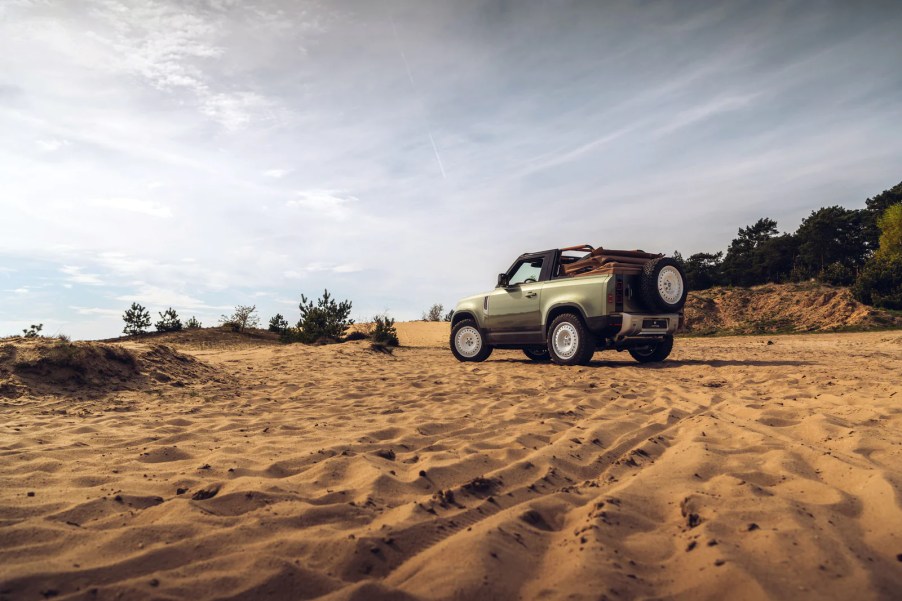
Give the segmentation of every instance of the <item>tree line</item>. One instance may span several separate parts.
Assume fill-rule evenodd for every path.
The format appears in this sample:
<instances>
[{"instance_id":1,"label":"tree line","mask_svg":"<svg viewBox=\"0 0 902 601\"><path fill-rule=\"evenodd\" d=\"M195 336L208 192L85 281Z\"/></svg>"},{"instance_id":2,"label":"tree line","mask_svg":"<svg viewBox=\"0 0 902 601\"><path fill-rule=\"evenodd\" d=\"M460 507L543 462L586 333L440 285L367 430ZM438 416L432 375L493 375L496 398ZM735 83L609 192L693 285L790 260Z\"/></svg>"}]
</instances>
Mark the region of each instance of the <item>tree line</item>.
<instances>
[{"instance_id":1,"label":"tree line","mask_svg":"<svg viewBox=\"0 0 902 601\"><path fill-rule=\"evenodd\" d=\"M895 186L867 200L865 208L856 210L837 206L824 207L813 211L794 233L780 233L775 220L764 217L751 225L741 228L725 252L693 254L685 258L677 251L673 255L684 266L689 290L703 290L717 285L750 286L767 283L798 282L812 279L832 285L852 287L853 294L862 302L884 308L902 309L902 182Z\"/></svg>"}]
</instances>

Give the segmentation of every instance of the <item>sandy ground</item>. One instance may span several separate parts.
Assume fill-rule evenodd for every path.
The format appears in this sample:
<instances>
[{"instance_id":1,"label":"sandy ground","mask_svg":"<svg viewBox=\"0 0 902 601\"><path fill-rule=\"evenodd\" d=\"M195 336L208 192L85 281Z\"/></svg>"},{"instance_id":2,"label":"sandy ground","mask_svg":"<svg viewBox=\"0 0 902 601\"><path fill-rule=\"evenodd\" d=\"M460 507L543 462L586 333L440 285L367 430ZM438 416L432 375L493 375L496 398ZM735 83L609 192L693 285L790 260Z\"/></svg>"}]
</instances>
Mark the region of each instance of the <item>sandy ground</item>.
<instances>
[{"instance_id":1,"label":"sandy ground","mask_svg":"<svg viewBox=\"0 0 902 601\"><path fill-rule=\"evenodd\" d=\"M599 353L590 367L568 368L532 363L517 351L496 352L485 364L459 364L444 347L448 324L401 324L402 348L389 355L372 352L364 341L324 347L270 345L235 349L183 350L210 366L188 380L166 376L114 392L68 391L0 398L0 599L637 599L897 599L902 587L902 332L678 340L670 362L642 367L625 354Z\"/></svg>"}]
</instances>

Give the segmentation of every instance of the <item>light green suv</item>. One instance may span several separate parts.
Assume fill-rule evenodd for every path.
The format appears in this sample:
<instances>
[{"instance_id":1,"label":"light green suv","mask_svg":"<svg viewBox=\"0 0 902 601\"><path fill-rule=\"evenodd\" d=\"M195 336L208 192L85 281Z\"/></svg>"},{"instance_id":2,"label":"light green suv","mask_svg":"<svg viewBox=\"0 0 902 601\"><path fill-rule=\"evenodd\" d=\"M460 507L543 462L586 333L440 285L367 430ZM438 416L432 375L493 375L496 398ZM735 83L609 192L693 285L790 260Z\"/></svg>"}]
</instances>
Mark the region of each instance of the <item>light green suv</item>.
<instances>
[{"instance_id":1,"label":"light green suv","mask_svg":"<svg viewBox=\"0 0 902 601\"><path fill-rule=\"evenodd\" d=\"M581 245L521 255L506 272L499 275L496 288L492 291L462 299L453 311L450 350L459 361L485 361L495 348L522 349L529 358L538 361L550 360L561 365L587 364L597 350L626 350L639 362L663 361L673 348L673 334L681 325L687 291L683 269L674 259L641 251L618 251Z\"/></svg>"}]
</instances>

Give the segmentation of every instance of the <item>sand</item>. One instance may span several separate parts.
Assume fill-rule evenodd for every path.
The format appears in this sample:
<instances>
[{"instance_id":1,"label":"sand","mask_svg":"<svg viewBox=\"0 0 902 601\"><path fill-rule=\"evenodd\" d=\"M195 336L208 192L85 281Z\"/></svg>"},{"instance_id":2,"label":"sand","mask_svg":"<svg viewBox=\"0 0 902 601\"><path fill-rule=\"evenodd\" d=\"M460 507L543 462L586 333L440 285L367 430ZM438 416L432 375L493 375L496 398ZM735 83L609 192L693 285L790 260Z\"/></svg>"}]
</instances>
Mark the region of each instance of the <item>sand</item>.
<instances>
[{"instance_id":1,"label":"sand","mask_svg":"<svg viewBox=\"0 0 902 601\"><path fill-rule=\"evenodd\" d=\"M598 353L590 366L568 368L530 362L518 351L495 352L485 364L459 364L445 347L448 324L400 324L402 347L390 355L373 352L364 341L321 347L267 344L198 348L128 344L136 358L135 371L72 382L6 377L0 389L0 599L637 599L892 599L902 590L902 332L677 340L671 360L661 366L641 366L624 353Z\"/></svg>"}]
</instances>

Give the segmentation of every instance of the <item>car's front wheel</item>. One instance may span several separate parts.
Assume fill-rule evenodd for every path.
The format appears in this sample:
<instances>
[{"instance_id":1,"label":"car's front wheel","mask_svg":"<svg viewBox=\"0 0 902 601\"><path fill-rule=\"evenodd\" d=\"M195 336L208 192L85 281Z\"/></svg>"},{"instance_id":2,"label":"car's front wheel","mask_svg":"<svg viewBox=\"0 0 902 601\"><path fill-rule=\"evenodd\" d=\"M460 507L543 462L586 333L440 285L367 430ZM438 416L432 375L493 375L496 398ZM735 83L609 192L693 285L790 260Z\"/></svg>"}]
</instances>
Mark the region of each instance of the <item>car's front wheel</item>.
<instances>
[{"instance_id":1,"label":"car's front wheel","mask_svg":"<svg viewBox=\"0 0 902 601\"><path fill-rule=\"evenodd\" d=\"M639 347L629 350L630 355L638 361L644 363L664 361L671 352L673 347L673 336L666 336L651 343L647 346Z\"/></svg>"},{"instance_id":2,"label":"car's front wheel","mask_svg":"<svg viewBox=\"0 0 902 601\"><path fill-rule=\"evenodd\" d=\"M460 361L466 361L481 362L488 358L492 352L493 348L487 344L476 322L471 319L464 319L454 325L451 332L450 345L453 355Z\"/></svg>"},{"instance_id":3,"label":"car's front wheel","mask_svg":"<svg viewBox=\"0 0 902 601\"><path fill-rule=\"evenodd\" d=\"M590 361L595 350L595 343L590 333L578 315L566 313L555 318L550 326L547 346L552 361L557 364L564 365L585 365Z\"/></svg>"}]
</instances>

